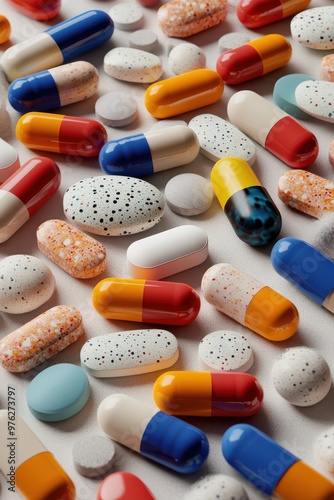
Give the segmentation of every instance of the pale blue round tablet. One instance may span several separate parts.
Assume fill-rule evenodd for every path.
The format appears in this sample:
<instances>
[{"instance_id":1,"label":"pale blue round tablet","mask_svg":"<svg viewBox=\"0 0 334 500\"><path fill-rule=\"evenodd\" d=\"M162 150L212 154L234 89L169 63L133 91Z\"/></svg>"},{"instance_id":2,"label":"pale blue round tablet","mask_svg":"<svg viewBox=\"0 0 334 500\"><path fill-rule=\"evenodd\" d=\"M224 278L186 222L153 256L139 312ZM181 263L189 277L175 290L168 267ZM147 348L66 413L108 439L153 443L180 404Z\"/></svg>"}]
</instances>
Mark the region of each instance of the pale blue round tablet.
<instances>
[{"instance_id":1,"label":"pale blue round tablet","mask_svg":"<svg viewBox=\"0 0 334 500\"><path fill-rule=\"evenodd\" d=\"M309 115L299 108L296 101L295 94L296 89L299 84L305 81L314 80L313 78L308 75L304 74L289 74L278 79L274 87L273 94L273 102L280 108L287 113L295 118L300 119L309 119Z\"/></svg>"},{"instance_id":2,"label":"pale blue round tablet","mask_svg":"<svg viewBox=\"0 0 334 500\"><path fill-rule=\"evenodd\" d=\"M80 367L72 364L65 363L61 363L49 367L41 372L30 382L27 392L27 400L28 406L31 412L37 419L45 421L60 421L69 418L79 412L85 405L89 398L90 390L88 378L84 370Z\"/></svg>"}]
</instances>

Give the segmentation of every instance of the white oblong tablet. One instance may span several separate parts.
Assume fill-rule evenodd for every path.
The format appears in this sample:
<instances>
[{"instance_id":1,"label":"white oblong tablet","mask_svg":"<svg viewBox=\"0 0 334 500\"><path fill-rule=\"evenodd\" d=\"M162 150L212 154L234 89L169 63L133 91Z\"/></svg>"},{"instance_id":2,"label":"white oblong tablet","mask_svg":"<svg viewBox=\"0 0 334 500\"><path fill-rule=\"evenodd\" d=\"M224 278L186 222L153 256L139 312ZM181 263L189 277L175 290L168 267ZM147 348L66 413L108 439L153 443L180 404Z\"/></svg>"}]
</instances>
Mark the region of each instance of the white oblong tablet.
<instances>
[{"instance_id":1,"label":"white oblong tablet","mask_svg":"<svg viewBox=\"0 0 334 500\"><path fill-rule=\"evenodd\" d=\"M115 453L115 447L111 439L103 436L93 434L91 435L86 435L77 440L72 450L72 456L75 469L82 475L86 477L100 477L109 472L112 468L112 464Z\"/></svg>"},{"instance_id":2,"label":"white oblong tablet","mask_svg":"<svg viewBox=\"0 0 334 500\"><path fill-rule=\"evenodd\" d=\"M119 377L133 375L138 375L165 369L173 365L177 360L179 355L178 344L176 337L168 331L159 329L146 329L144 330L133 330L102 335L89 339L83 346L80 353L81 365L90 375L100 378L113 377Z\"/></svg>"},{"instance_id":3,"label":"white oblong tablet","mask_svg":"<svg viewBox=\"0 0 334 500\"><path fill-rule=\"evenodd\" d=\"M329 50L334 48L334 6L324 6L307 9L295 15L292 19L290 25L290 29L292 37L295 41L306 47L319 50Z\"/></svg>"},{"instance_id":4,"label":"white oblong tablet","mask_svg":"<svg viewBox=\"0 0 334 500\"><path fill-rule=\"evenodd\" d=\"M188 173L177 175L170 179L165 186L165 199L167 204L172 211L181 215L188 216L193 216L201 214L209 209L213 201L214 193L211 182L198 174Z\"/></svg>"},{"instance_id":5,"label":"white oblong tablet","mask_svg":"<svg viewBox=\"0 0 334 500\"><path fill-rule=\"evenodd\" d=\"M95 104L95 113L99 121L108 126L113 127L123 127L133 122L138 117L138 107L137 102L130 94L123 92L113 91L99 97Z\"/></svg>"},{"instance_id":6,"label":"white oblong tablet","mask_svg":"<svg viewBox=\"0 0 334 500\"><path fill-rule=\"evenodd\" d=\"M118 47L110 50L104 57L104 71L109 75L116 79L129 82L138 83L151 83L156 81L162 76L163 70L162 61L158 56L142 50L124 47Z\"/></svg>"},{"instance_id":7,"label":"white oblong tablet","mask_svg":"<svg viewBox=\"0 0 334 500\"><path fill-rule=\"evenodd\" d=\"M208 237L206 232L197 226L191 225L182 225L136 241L129 246L127 252L127 257L128 271L133 278L138 278L154 280L158 280L163 278L194 267L204 262L208 255Z\"/></svg>"},{"instance_id":8,"label":"white oblong tablet","mask_svg":"<svg viewBox=\"0 0 334 500\"><path fill-rule=\"evenodd\" d=\"M315 459L320 468L325 472L334 476L334 425L319 434L315 442L314 447L314 453Z\"/></svg>"},{"instance_id":9,"label":"white oblong tablet","mask_svg":"<svg viewBox=\"0 0 334 500\"><path fill-rule=\"evenodd\" d=\"M113 21L115 28L120 30L129 31L135 30L139 28L142 24L144 16L144 12L141 6L135 4L127 3L119 3L110 8L109 14Z\"/></svg>"},{"instance_id":10,"label":"white oblong tablet","mask_svg":"<svg viewBox=\"0 0 334 500\"><path fill-rule=\"evenodd\" d=\"M323 81L319 80L308 80L300 83L295 90L295 97L298 107L305 113L323 121L334 122L334 82Z\"/></svg>"},{"instance_id":11,"label":"white oblong tablet","mask_svg":"<svg viewBox=\"0 0 334 500\"><path fill-rule=\"evenodd\" d=\"M234 331L222 330L218 330L207 335L200 341L198 352L199 358L206 369L218 371L232 371L245 372L250 369L254 362L252 347L245 336Z\"/></svg>"},{"instance_id":12,"label":"white oblong tablet","mask_svg":"<svg viewBox=\"0 0 334 500\"><path fill-rule=\"evenodd\" d=\"M248 496L244 488L238 480L230 476L223 474L210 474L200 479L193 484L185 495L183 500L248 500Z\"/></svg>"}]
</instances>

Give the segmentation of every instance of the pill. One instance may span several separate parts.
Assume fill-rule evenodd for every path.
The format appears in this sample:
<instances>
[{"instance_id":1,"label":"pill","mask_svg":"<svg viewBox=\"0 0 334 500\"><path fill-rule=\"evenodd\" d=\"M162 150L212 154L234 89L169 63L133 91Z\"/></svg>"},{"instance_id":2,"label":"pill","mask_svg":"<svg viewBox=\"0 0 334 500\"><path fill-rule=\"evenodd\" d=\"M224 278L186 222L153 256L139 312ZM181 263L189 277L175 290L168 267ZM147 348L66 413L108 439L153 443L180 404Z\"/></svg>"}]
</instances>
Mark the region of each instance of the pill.
<instances>
[{"instance_id":1,"label":"pill","mask_svg":"<svg viewBox=\"0 0 334 500\"><path fill-rule=\"evenodd\" d=\"M334 82L334 54L329 54L321 58L321 69L320 67L321 75L321 80L329 81L330 82Z\"/></svg>"},{"instance_id":2,"label":"pill","mask_svg":"<svg viewBox=\"0 0 334 500\"><path fill-rule=\"evenodd\" d=\"M293 40L306 47L319 50L329 50L334 48L334 27L333 23L334 19L334 7L330 6L325 6L321 7L317 7L304 10L293 17L290 24L290 30Z\"/></svg>"},{"instance_id":3,"label":"pill","mask_svg":"<svg viewBox=\"0 0 334 500\"><path fill-rule=\"evenodd\" d=\"M171 37L185 38L210 28L219 24L226 19L228 11L226 0L208 0L203 8L203 5L197 2L191 2L188 0L174 0L164 5L160 6L157 12L157 21L160 28L165 34Z\"/></svg>"},{"instance_id":4,"label":"pill","mask_svg":"<svg viewBox=\"0 0 334 500\"><path fill-rule=\"evenodd\" d=\"M276 81L273 92L273 103L287 113L297 119L302 119L304 120L309 118L309 115L302 110L298 105L296 100L295 93L296 89L301 82L312 80L312 79L309 75L299 74L290 74L282 77Z\"/></svg>"},{"instance_id":5,"label":"pill","mask_svg":"<svg viewBox=\"0 0 334 500\"><path fill-rule=\"evenodd\" d=\"M250 369L254 361L253 350L245 335L233 331L223 330L219 330L208 334L203 337L199 344L198 351L199 358L205 369L213 371L221 371L246 372Z\"/></svg>"},{"instance_id":6,"label":"pill","mask_svg":"<svg viewBox=\"0 0 334 500\"><path fill-rule=\"evenodd\" d=\"M58 189L60 185L61 176L59 168L55 162L49 158L43 157L35 157L27 161L2 184L0 190L0 243L7 240L50 198Z\"/></svg>"},{"instance_id":7,"label":"pill","mask_svg":"<svg viewBox=\"0 0 334 500\"><path fill-rule=\"evenodd\" d=\"M284 500L295 500L296 498L329 499L334 496L334 483L284 448L267 435L252 425L239 423L228 428L223 435L222 442L222 453L227 462L254 486L267 496L276 496Z\"/></svg>"},{"instance_id":8,"label":"pill","mask_svg":"<svg viewBox=\"0 0 334 500\"><path fill-rule=\"evenodd\" d=\"M159 46L159 42L157 34L153 31L149 29L141 29L129 34L128 41L130 47L133 48L150 52L155 52Z\"/></svg>"},{"instance_id":9,"label":"pill","mask_svg":"<svg viewBox=\"0 0 334 500\"><path fill-rule=\"evenodd\" d=\"M245 490L239 481L231 476L223 474L208 474L192 484L182 500L212 500L216 499L220 500L248 500L248 496Z\"/></svg>"},{"instance_id":10,"label":"pill","mask_svg":"<svg viewBox=\"0 0 334 500\"><path fill-rule=\"evenodd\" d=\"M99 75L97 69L91 64L85 61L78 61L53 68L49 70L42 71L20 78L15 79L9 86L8 91L8 99L12 107L20 113L26 113L30 111L47 111L85 100L92 96L97 92L99 81Z\"/></svg>"},{"instance_id":11,"label":"pill","mask_svg":"<svg viewBox=\"0 0 334 500\"><path fill-rule=\"evenodd\" d=\"M212 114L200 114L191 119L188 125L196 134L198 138L200 146L200 151L202 154L215 162L226 156L237 156L244 159L252 166L256 158L256 151L254 143L244 134L230 123L222 118Z\"/></svg>"},{"instance_id":12,"label":"pill","mask_svg":"<svg viewBox=\"0 0 334 500\"><path fill-rule=\"evenodd\" d=\"M117 47L112 49L105 55L103 64L104 72L116 79L128 82L139 83L151 83L156 81L162 76L163 70L162 60L157 56L143 50L127 47Z\"/></svg>"},{"instance_id":13,"label":"pill","mask_svg":"<svg viewBox=\"0 0 334 500\"><path fill-rule=\"evenodd\" d=\"M292 53L291 45L287 38L279 34L269 34L251 41L241 46L222 53L219 56L216 63L216 69L226 84L231 85L236 85L271 72L284 66L289 63Z\"/></svg>"},{"instance_id":14,"label":"pill","mask_svg":"<svg viewBox=\"0 0 334 500\"><path fill-rule=\"evenodd\" d=\"M334 140L332 139L329 144L328 151L328 158L329 162L333 168L334 166Z\"/></svg>"},{"instance_id":15,"label":"pill","mask_svg":"<svg viewBox=\"0 0 334 500\"><path fill-rule=\"evenodd\" d=\"M95 277L104 272L107 266L106 248L100 242L64 221L56 219L44 221L38 228L36 232L38 248L45 256L73 277L83 279L87 279Z\"/></svg>"},{"instance_id":16,"label":"pill","mask_svg":"<svg viewBox=\"0 0 334 500\"><path fill-rule=\"evenodd\" d=\"M30 149L72 155L76 155L86 157L97 157L101 149L107 140L107 133L105 128L102 124L95 120L88 118L41 112L28 112L19 118L16 125L16 135L20 142Z\"/></svg>"},{"instance_id":17,"label":"pill","mask_svg":"<svg viewBox=\"0 0 334 500\"><path fill-rule=\"evenodd\" d=\"M11 411L0 409L0 447L2 451L0 454L0 469L9 479L14 475L13 483L15 488L19 491L23 498L29 499L56 498L65 498L68 500L74 500L76 496L74 484L60 464L51 452L50 453L21 417L16 413L14 422L9 427ZM13 425L12 432L14 432L19 453L15 453L15 474L13 474L8 461L8 454L4 452L11 439L10 430Z\"/></svg>"},{"instance_id":18,"label":"pill","mask_svg":"<svg viewBox=\"0 0 334 500\"><path fill-rule=\"evenodd\" d=\"M215 164L211 172L211 180L214 191L237 236L244 242L253 246L259 246L267 244L276 238L280 231L282 222L280 214L278 210L266 189L262 185L249 164L241 158L231 156L220 159Z\"/></svg>"},{"instance_id":19,"label":"pill","mask_svg":"<svg viewBox=\"0 0 334 500\"><path fill-rule=\"evenodd\" d=\"M142 25L144 18L144 12L141 6L137 4L125 3L119 3L111 7L109 14L112 19L114 23L115 28L126 31L133 31L137 29Z\"/></svg>"},{"instance_id":20,"label":"pill","mask_svg":"<svg viewBox=\"0 0 334 500\"><path fill-rule=\"evenodd\" d=\"M316 218L320 219L322 215L328 212L334 212L334 182L321 177L313 173L302 170L291 170L281 175L278 181L278 196L286 205L292 208Z\"/></svg>"},{"instance_id":21,"label":"pill","mask_svg":"<svg viewBox=\"0 0 334 500\"><path fill-rule=\"evenodd\" d=\"M112 441L106 437L95 434L85 435L77 440L74 445L72 451L72 456L75 469L83 476L92 478L97 477L101 477L108 473L112 468L113 459L115 454L115 447Z\"/></svg>"},{"instance_id":22,"label":"pill","mask_svg":"<svg viewBox=\"0 0 334 500\"><path fill-rule=\"evenodd\" d=\"M163 129L167 128L171 126L178 125L187 125L187 122L183 120L179 119L175 118L177 119L162 119L155 122L149 129L150 130L158 130L163 128Z\"/></svg>"},{"instance_id":23,"label":"pill","mask_svg":"<svg viewBox=\"0 0 334 500\"><path fill-rule=\"evenodd\" d=\"M95 176L78 181L67 189L63 198L64 213L68 220L80 229L97 235L114 236L119 236L138 233L154 226L163 218L165 207L165 201L161 192L154 186L140 179L122 176ZM85 200L84 205L81 200Z\"/></svg>"},{"instance_id":24,"label":"pill","mask_svg":"<svg viewBox=\"0 0 334 500\"><path fill-rule=\"evenodd\" d=\"M212 203L214 195L213 189L209 180L200 175L192 173L187 173L174 176L168 181L165 187L164 193L167 205L173 212L187 217L201 214L207 211L210 207Z\"/></svg>"},{"instance_id":25,"label":"pill","mask_svg":"<svg viewBox=\"0 0 334 500\"><path fill-rule=\"evenodd\" d=\"M219 38L218 43L218 47L219 53L222 53L228 50L234 49L250 41L251 41L251 39L247 34L239 32L232 32L223 35Z\"/></svg>"},{"instance_id":26,"label":"pill","mask_svg":"<svg viewBox=\"0 0 334 500\"><path fill-rule=\"evenodd\" d=\"M310 3L310 0L275 0L272 2L263 2L260 0L239 0L237 6L236 13L239 20L244 26L251 29L255 29L281 20L305 10Z\"/></svg>"},{"instance_id":27,"label":"pill","mask_svg":"<svg viewBox=\"0 0 334 500\"><path fill-rule=\"evenodd\" d=\"M128 274L134 278L141 278L145 279L158 280L192 268L199 265L205 261L208 256L208 235L204 230L197 226L189 224L174 227L174 228L137 240L129 245L126 254Z\"/></svg>"},{"instance_id":28,"label":"pill","mask_svg":"<svg viewBox=\"0 0 334 500\"><path fill-rule=\"evenodd\" d=\"M260 95L248 90L244 90L235 93L229 100L227 107L228 118L234 125L251 138L253 139L290 167L299 168L305 168L309 166L316 160L319 150L318 142L314 134L295 119L287 113Z\"/></svg>"},{"instance_id":29,"label":"pill","mask_svg":"<svg viewBox=\"0 0 334 500\"><path fill-rule=\"evenodd\" d=\"M334 427L331 426L320 433L317 437L315 441L313 450L315 460L320 469L324 471L327 474L334 475Z\"/></svg>"},{"instance_id":30,"label":"pill","mask_svg":"<svg viewBox=\"0 0 334 500\"><path fill-rule=\"evenodd\" d=\"M55 280L53 274L48 266L42 261L36 257L24 254L18 254L5 257L0 261L0 311L12 314L20 314L32 311L36 309L48 301L53 295L55 288Z\"/></svg>"},{"instance_id":31,"label":"pill","mask_svg":"<svg viewBox=\"0 0 334 500\"><path fill-rule=\"evenodd\" d=\"M334 107L333 103L334 93L334 87L333 82L329 82L318 80L310 80L299 83L295 91L295 97L298 107L307 114L317 119L329 122L334 123Z\"/></svg>"},{"instance_id":32,"label":"pill","mask_svg":"<svg viewBox=\"0 0 334 500\"><path fill-rule=\"evenodd\" d=\"M177 125L167 129L161 130L155 130L128 136L107 142L99 154L99 164L104 173L111 175L122 175L134 177L139 177L155 173L164 170L187 164L194 160L197 156L199 152L199 143L196 134L186 125Z\"/></svg>"},{"instance_id":33,"label":"pill","mask_svg":"<svg viewBox=\"0 0 334 500\"><path fill-rule=\"evenodd\" d=\"M332 260L334 260L334 212L325 212L322 216L320 220L316 222L316 227L315 227L311 237L308 242L314 246L320 251Z\"/></svg>"},{"instance_id":34,"label":"pill","mask_svg":"<svg viewBox=\"0 0 334 500\"><path fill-rule=\"evenodd\" d=\"M209 451L209 445L206 435L194 426L149 406L136 399L126 395L116 393L105 398L100 404L97 411L97 420L100 427L107 435L115 441L139 453L143 456L182 474L192 473L198 471L206 461ZM170 446L170 443L175 443L175 446Z\"/></svg>"},{"instance_id":35,"label":"pill","mask_svg":"<svg viewBox=\"0 0 334 500\"><path fill-rule=\"evenodd\" d=\"M156 82L149 86L145 92L144 101L147 111L156 118L161 119L167 118L215 103L221 98L224 88L224 84L219 74L213 70L204 68L191 71Z\"/></svg>"},{"instance_id":36,"label":"pill","mask_svg":"<svg viewBox=\"0 0 334 500\"><path fill-rule=\"evenodd\" d=\"M172 72L178 75L190 71L206 67L206 56L204 50L198 46L194 44L190 43L181 43L174 47L169 54L168 59L169 66Z\"/></svg>"},{"instance_id":37,"label":"pill","mask_svg":"<svg viewBox=\"0 0 334 500\"><path fill-rule=\"evenodd\" d=\"M10 5L14 8L19 12L24 15L38 21L47 21L57 16L60 11L61 7L61 0L28 0L30 1L22 0L8 0Z\"/></svg>"},{"instance_id":38,"label":"pill","mask_svg":"<svg viewBox=\"0 0 334 500\"><path fill-rule=\"evenodd\" d=\"M89 339L83 346L80 353L81 365L90 375L100 378L130 376L153 372L166 369L173 365L177 361L179 354L178 343L176 337L171 333L165 330L153 329L148 329L144 330L133 330L101 335Z\"/></svg>"},{"instance_id":39,"label":"pill","mask_svg":"<svg viewBox=\"0 0 334 500\"><path fill-rule=\"evenodd\" d=\"M0 138L0 184L5 181L20 168L20 162L18 153L14 147L13 147L4 140Z\"/></svg>"},{"instance_id":40,"label":"pill","mask_svg":"<svg viewBox=\"0 0 334 500\"><path fill-rule=\"evenodd\" d=\"M274 387L280 396L290 403L296 406L303 407L311 406L318 403L324 399L331 388L332 382L330 369L326 360L315 350L305 346L288 349L275 360L272 367L271 378Z\"/></svg>"},{"instance_id":41,"label":"pill","mask_svg":"<svg viewBox=\"0 0 334 500\"><path fill-rule=\"evenodd\" d=\"M121 127L131 124L138 116L138 108L137 101L129 93L113 91L99 97L95 103L95 114L99 121L108 126L113 127Z\"/></svg>"},{"instance_id":42,"label":"pill","mask_svg":"<svg viewBox=\"0 0 334 500\"><path fill-rule=\"evenodd\" d=\"M127 278L115 278L111 277L100 281L94 288L92 294L92 303L97 312L106 318L110 319L141 322L174 325L179 326L186 325L194 321L199 313L200 307L200 298L196 291L190 286L185 283Z\"/></svg>"},{"instance_id":43,"label":"pill","mask_svg":"<svg viewBox=\"0 0 334 500\"><path fill-rule=\"evenodd\" d=\"M270 287L263 284L251 276L226 263L220 263L212 266L204 273L202 280L201 287L204 299L218 310L247 328L270 340L279 341L288 339L296 332L299 325L299 312L293 303Z\"/></svg>"},{"instance_id":44,"label":"pill","mask_svg":"<svg viewBox=\"0 0 334 500\"><path fill-rule=\"evenodd\" d=\"M246 417L256 414L262 406L263 390L259 382L253 375L242 373L233 373L229 372L211 373L207 371L185 371L168 371L158 377L153 386L153 398L159 409L169 414L180 416L223 417Z\"/></svg>"},{"instance_id":45,"label":"pill","mask_svg":"<svg viewBox=\"0 0 334 500\"><path fill-rule=\"evenodd\" d=\"M108 14L99 10L88 10L78 15L61 22L34 36L7 49L2 56L0 61L8 80L12 81L18 78L55 67L68 62L72 59L79 58L82 54L99 46L111 38L114 30L113 22Z\"/></svg>"},{"instance_id":46,"label":"pill","mask_svg":"<svg viewBox=\"0 0 334 500\"><path fill-rule=\"evenodd\" d=\"M5 43L10 39L11 31L11 25L8 19L4 15L0 15L0 44Z\"/></svg>"},{"instance_id":47,"label":"pill","mask_svg":"<svg viewBox=\"0 0 334 500\"><path fill-rule=\"evenodd\" d=\"M59 305L46 311L20 327L3 338L0 342L0 363L2 367L11 372L25 372L32 369L41 364L76 341L83 333L83 326L81 312L73 306Z\"/></svg>"},{"instance_id":48,"label":"pill","mask_svg":"<svg viewBox=\"0 0 334 500\"><path fill-rule=\"evenodd\" d=\"M58 363L58 364L50 366L39 372L29 384L26 393L28 407L33 416L42 421L51 422L61 421L70 418L82 410L86 404L88 400L90 392L90 388L87 375L81 367L68 363Z\"/></svg>"},{"instance_id":49,"label":"pill","mask_svg":"<svg viewBox=\"0 0 334 500\"><path fill-rule=\"evenodd\" d=\"M329 311L334 313L334 296L333 292L334 274L334 262L313 246L299 239L289 237L280 239L274 246L271 253L271 262L276 272L295 286L308 297Z\"/></svg>"},{"instance_id":50,"label":"pill","mask_svg":"<svg viewBox=\"0 0 334 500\"><path fill-rule=\"evenodd\" d=\"M120 471L111 474L104 478L98 487L96 500L132 500L134 492L136 493L136 500L155 500L155 498L140 478L130 472Z\"/></svg>"}]
</instances>

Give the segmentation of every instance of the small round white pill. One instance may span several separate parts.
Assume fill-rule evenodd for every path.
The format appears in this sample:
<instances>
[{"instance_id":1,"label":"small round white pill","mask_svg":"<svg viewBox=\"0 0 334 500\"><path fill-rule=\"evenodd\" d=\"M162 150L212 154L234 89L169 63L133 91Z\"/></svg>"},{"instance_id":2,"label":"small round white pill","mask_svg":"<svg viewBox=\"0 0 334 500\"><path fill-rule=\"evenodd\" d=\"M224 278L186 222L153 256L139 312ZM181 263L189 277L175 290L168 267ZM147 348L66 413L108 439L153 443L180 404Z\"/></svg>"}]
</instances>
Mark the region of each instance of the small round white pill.
<instances>
[{"instance_id":1,"label":"small round white pill","mask_svg":"<svg viewBox=\"0 0 334 500\"><path fill-rule=\"evenodd\" d=\"M171 70L177 75L181 74L197 69L206 68L206 57L205 52L201 48L194 44L186 42L181 44L177 45L170 51L168 59L169 65Z\"/></svg>"},{"instance_id":2,"label":"small round white pill","mask_svg":"<svg viewBox=\"0 0 334 500\"><path fill-rule=\"evenodd\" d=\"M151 30L147 29L140 29L142 30L137 30L129 35L128 41L130 47L149 52L153 52L157 50L159 43L157 34Z\"/></svg>"},{"instance_id":3,"label":"small round white pill","mask_svg":"<svg viewBox=\"0 0 334 500\"><path fill-rule=\"evenodd\" d=\"M74 446L72 452L72 456L75 468L82 475L86 477L99 477L104 475L112 469L112 463L115 452L115 447L113 443L109 438L103 436L92 434L94 435L84 436L77 441Z\"/></svg>"},{"instance_id":4,"label":"small round white pill","mask_svg":"<svg viewBox=\"0 0 334 500\"><path fill-rule=\"evenodd\" d=\"M129 93L113 91L102 96L95 102L95 114L99 121L108 126L113 127L123 127L133 122L138 117L138 107L137 102Z\"/></svg>"},{"instance_id":5,"label":"small round white pill","mask_svg":"<svg viewBox=\"0 0 334 500\"><path fill-rule=\"evenodd\" d=\"M141 6L135 4L125 3L120 3L115 5L110 9L109 14L113 21L115 28L120 30L127 31L131 31L136 30L142 26L144 16L144 12Z\"/></svg>"},{"instance_id":6,"label":"small round white pill","mask_svg":"<svg viewBox=\"0 0 334 500\"><path fill-rule=\"evenodd\" d=\"M197 481L193 484L185 495L183 500L248 500L248 495L239 481L230 476L222 474L211 474L213 475L208 475Z\"/></svg>"},{"instance_id":7,"label":"small round white pill","mask_svg":"<svg viewBox=\"0 0 334 500\"><path fill-rule=\"evenodd\" d=\"M320 469L321 469L325 472L334 476L334 425L321 433L317 438L314 445L314 453L315 459Z\"/></svg>"},{"instance_id":8,"label":"small round white pill","mask_svg":"<svg viewBox=\"0 0 334 500\"><path fill-rule=\"evenodd\" d=\"M222 53L229 50L234 49L247 43L251 41L251 39L247 34L236 32L232 32L222 36L218 41L218 47L219 53Z\"/></svg>"},{"instance_id":9,"label":"small round white pill","mask_svg":"<svg viewBox=\"0 0 334 500\"><path fill-rule=\"evenodd\" d=\"M245 372L249 370L253 364L254 360L252 347L245 336L234 331L222 330L218 330L207 335L200 341L198 352L199 358L206 369L220 371L232 371Z\"/></svg>"},{"instance_id":10,"label":"small round white pill","mask_svg":"<svg viewBox=\"0 0 334 500\"><path fill-rule=\"evenodd\" d=\"M186 216L191 216L198 215L208 210L212 204L214 193L211 183L203 177L197 174L187 173L175 176L169 180L165 187L165 199L167 204L172 211L178 214Z\"/></svg>"},{"instance_id":11,"label":"small round white pill","mask_svg":"<svg viewBox=\"0 0 334 500\"><path fill-rule=\"evenodd\" d=\"M295 347L288 350L277 358L273 365L271 377L275 388L282 397L290 403L294 405L304 407L313 405L321 401L328 393L331 387L332 382L330 369L325 359L313 349L306 347Z\"/></svg>"}]
</instances>

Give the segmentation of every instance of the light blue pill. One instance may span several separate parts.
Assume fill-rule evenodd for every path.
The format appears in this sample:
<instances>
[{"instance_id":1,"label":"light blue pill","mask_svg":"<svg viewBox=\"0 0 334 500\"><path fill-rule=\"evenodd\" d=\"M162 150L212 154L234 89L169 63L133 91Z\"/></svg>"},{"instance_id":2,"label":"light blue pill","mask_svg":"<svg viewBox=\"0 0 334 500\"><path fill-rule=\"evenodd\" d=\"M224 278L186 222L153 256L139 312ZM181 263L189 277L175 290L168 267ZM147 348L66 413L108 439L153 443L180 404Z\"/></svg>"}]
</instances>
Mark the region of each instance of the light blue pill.
<instances>
[{"instance_id":1,"label":"light blue pill","mask_svg":"<svg viewBox=\"0 0 334 500\"><path fill-rule=\"evenodd\" d=\"M90 390L88 378L85 372L81 367L72 364L62 363L48 367L38 374L31 382L28 387L27 394L27 402L30 410L33 415L40 420L47 421L60 421L69 418L79 412L85 405L89 398Z\"/></svg>"},{"instance_id":2,"label":"light blue pill","mask_svg":"<svg viewBox=\"0 0 334 500\"><path fill-rule=\"evenodd\" d=\"M308 75L304 74L290 74L278 79L274 87L273 94L273 102L280 108L290 115L297 119L309 119L309 115L299 108L296 101L295 95L295 91L298 85L305 81L315 80Z\"/></svg>"}]
</instances>

